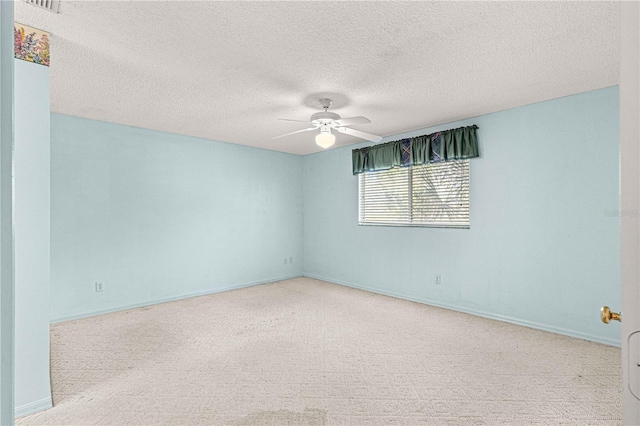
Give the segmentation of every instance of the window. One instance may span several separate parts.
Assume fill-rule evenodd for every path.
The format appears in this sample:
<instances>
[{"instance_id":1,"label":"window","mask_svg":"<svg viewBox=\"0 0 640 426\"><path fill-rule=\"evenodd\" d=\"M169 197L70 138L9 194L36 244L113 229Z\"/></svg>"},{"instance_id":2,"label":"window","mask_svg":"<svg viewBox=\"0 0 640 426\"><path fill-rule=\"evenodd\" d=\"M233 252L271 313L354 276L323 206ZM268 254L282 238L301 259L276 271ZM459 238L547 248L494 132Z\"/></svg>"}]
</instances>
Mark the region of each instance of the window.
<instances>
[{"instance_id":1,"label":"window","mask_svg":"<svg viewBox=\"0 0 640 426\"><path fill-rule=\"evenodd\" d=\"M398 167L381 171L365 172L358 175L359 183L359 225L386 225L469 228L469 160L459 160L404 167Z\"/></svg>"}]
</instances>

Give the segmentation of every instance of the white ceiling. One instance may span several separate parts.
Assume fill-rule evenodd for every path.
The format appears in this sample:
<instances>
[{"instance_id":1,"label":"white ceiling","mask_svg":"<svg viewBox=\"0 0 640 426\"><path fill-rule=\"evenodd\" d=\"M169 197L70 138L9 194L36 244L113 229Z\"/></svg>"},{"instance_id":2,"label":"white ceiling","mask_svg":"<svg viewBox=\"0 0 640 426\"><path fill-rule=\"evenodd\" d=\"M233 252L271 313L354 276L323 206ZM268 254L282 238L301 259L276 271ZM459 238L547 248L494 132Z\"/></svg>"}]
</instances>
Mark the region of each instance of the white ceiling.
<instances>
[{"instance_id":1,"label":"white ceiling","mask_svg":"<svg viewBox=\"0 0 640 426\"><path fill-rule=\"evenodd\" d=\"M321 150L313 141L314 131L274 140L269 138L308 127L303 123L278 121L282 118L305 120L322 108L316 100L327 95L335 100L333 111L344 117L364 115L373 123L352 128L386 136L617 84L619 60L618 2L344 2L78 1L62 1L57 15L16 0L15 21L51 32L51 108L53 112L304 155ZM356 143L362 140L338 133L335 147Z\"/></svg>"}]
</instances>

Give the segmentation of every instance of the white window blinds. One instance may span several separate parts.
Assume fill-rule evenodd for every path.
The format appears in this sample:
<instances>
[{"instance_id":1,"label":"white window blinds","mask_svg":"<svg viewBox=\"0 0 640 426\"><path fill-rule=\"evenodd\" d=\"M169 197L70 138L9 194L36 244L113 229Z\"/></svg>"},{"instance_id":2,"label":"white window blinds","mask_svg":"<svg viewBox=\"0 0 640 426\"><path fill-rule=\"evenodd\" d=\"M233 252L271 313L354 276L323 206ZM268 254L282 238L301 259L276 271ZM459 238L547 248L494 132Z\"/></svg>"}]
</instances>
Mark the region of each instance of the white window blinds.
<instances>
[{"instance_id":1,"label":"white window blinds","mask_svg":"<svg viewBox=\"0 0 640 426\"><path fill-rule=\"evenodd\" d=\"M363 173L359 174L359 224L368 225L388 225L469 228L469 160L442 162Z\"/></svg>"}]
</instances>

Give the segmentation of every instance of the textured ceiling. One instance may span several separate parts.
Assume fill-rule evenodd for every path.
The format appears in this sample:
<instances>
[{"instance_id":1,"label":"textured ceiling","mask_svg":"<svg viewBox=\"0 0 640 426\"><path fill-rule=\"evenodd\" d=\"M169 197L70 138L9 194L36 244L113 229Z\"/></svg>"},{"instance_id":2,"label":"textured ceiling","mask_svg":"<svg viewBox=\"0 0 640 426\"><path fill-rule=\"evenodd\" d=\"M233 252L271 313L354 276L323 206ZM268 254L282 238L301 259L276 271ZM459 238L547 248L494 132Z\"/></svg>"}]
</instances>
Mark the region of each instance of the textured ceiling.
<instances>
[{"instance_id":1,"label":"textured ceiling","mask_svg":"<svg viewBox=\"0 0 640 426\"><path fill-rule=\"evenodd\" d=\"M618 2L301 2L62 1L57 15L16 0L16 21L51 32L51 108L53 112L304 155L321 150L313 141L314 131L274 140L269 138L308 127L303 123L278 121L282 118L305 120L322 108L315 100L329 94L335 101L333 111L344 117L366 115L373 123L352 128L385 136L617 84L619 57ZM338 133L335 147L356 143L362 140Z\"/></svg>"}]
</instances>

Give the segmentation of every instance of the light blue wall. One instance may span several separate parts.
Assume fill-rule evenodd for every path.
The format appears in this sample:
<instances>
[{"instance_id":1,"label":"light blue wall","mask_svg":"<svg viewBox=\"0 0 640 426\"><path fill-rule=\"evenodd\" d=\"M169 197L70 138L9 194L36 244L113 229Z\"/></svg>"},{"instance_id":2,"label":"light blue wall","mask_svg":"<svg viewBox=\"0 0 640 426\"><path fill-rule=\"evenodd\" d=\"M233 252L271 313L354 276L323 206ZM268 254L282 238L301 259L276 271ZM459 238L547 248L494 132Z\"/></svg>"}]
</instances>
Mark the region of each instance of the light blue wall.
<instances>
[{"instance_id":1,"label":"light blue wall","mask_svg":"<svg viewBox=\"0 0 640 426\"><path fill-rule=\"evenodd\" d=\"M15 122L14 181L15 291L15 413L18 417L48 408L52 405L49 372L49 320L50 242L50 135L49 68L41 65L16 59L14 63L15 69Z\"/></svg>"},{"instance_id":2,"label":"light blue wall","mask_svg":"<svg viewBox=\"0 0 640 426\"><path fill-rule=\"evenodd\" d=\"M357 178L351 174L351 150L368 144L340 148L304 157L304 241L305 275L343 284L620 346L620 324L603 325L599 319L599 308L605 304L617 309L620 305L620 218L607 213L619 209L618 156L619 139L618 87L604 89L509 110L392 137L388 141L477 123L482 158L471 160L471 230L358 226L358 201ZM434 274L442 274L442 285L434 284Z\"/></svg>"},{"instance_id":3,"label":"light blue wall","mask_svg":"<svg viewBox=\"0 0 640 426\"><path fill-rule=\"evenodd\" d=\"M12 424L14 417L14 381L15 343L14 339L15 311L13 242L14 238L13 225L13 159L14 137L13 131L14 105L14 60L13 55L14 35L13 31L14 7L13 1L0 1L0 425Z\"/></svg>"},{"instance_id":4,"label":"light blue wall","mask_svg":"<svg viewBox=\"0 0 640 426\"><path fill-rule=\"evenodd\" d=\"M302 158L298 156L61 115L52 113L51 122L51 320L56 321L291 277L302 275ZM103 282L104 292L95 292L94 282ZM293 264L283 263L292 256Z\"/></svg>"},{"instance_id":5,"label":"light blue wall","mask_svg":"<svg viewBox=\"0 0 640 426\"><path fill-rule=\"evenodd\" d=\"M54 114L51 118L51 208L51 320L56 321L295 276L302 274L343 284L616 345L620 344L619 324L602 325L598 316L601 305L620 307L619 218L610 214L619 208L618 181L618 88L613 87L390 137L388 140L477 123L482 157L471 161L471 230L357 226L357 178L351 175L351 149L365 144L336 149L302 157ZM94 282L104 282L105 292L95 293ZM434 285L434 274L442 274L442 284ZM284 264L284 258L294 257L294 264Z\"/></svg>"}]
</instances>

